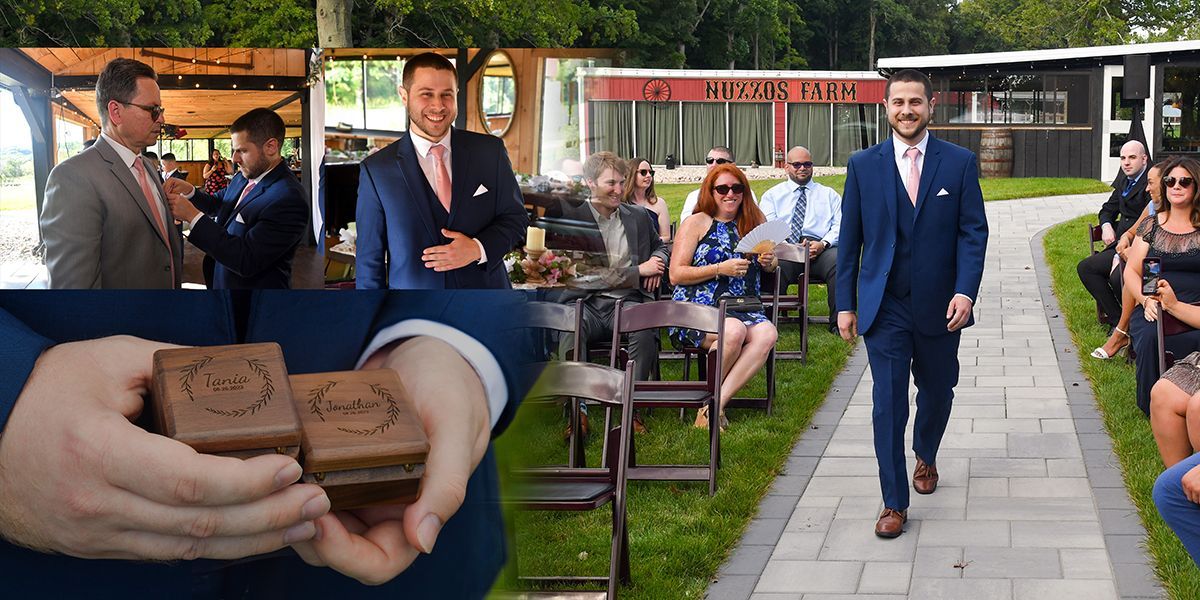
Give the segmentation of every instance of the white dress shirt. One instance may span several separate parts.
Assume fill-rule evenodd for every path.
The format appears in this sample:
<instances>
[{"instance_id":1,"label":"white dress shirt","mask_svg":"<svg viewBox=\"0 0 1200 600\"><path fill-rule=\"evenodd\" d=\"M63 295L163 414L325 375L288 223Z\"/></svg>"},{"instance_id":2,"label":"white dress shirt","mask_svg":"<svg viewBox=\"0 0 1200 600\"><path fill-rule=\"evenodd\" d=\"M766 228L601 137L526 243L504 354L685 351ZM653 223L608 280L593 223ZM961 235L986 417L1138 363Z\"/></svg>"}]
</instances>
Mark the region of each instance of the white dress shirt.
<instances>
[{"instance_id":1,"label":"white dress shirt","mask_svg":"<svg viewBox=\"0 0 1200 600\"><path fill-rule=\"evenodd\" d=\"M467 334L455 328L442 323L421 319L409 319L384 328L372 340L360 356L355 368L360 368L373 354L388 344L399 340L420 336L429 336L445 342L457 351L471 366L479 377L484 389L490 413L491 425L494 428L508 401L506 381L504 374L497 360L484 344Z\"/></svg>"},{"instance_id":2,"label":"white dress shirt","mask_svg":"<svg viewBox=\"0 0 1200 600\"><path fill-rule=\"evenodd\" d=\"M150 167L143 164L144 170L147 180L147 184L152 194L163 223L168 225L174 221L167 207L165 200L161 195L159 186L154 186L151 182L153 178L158 178L158 173ZM134 166L135 161L140 160L141 156L102 132L101 135L118 154L123 164L127 166L135 182L140 182L137 170Z\"/></svg>"},{"instance_id":3,"label":"white dress shirt","mask_svg":"<svg viewBox=\"0 0 1200 600\"><path fill-rule=\"evenodd\" d=\"M837 245L840 230L842 197L831 188L811 180L805 185L806 205L801 236L813 239L820 239L832 247ZM759 205L768 221L783 220L791 221L797 200L797 191L801 186L788 178L771 188L765 193Z\"/></svg>"},{"instance_id":4,"label":"white dress shirt","mask_svg":"<svg viewBox=\"0 0 1200 600\"><path fill-rule=\"evenodd\" d=\"M418 156L418 162L432 190L437 191L436 174L436 157L432 156L430 149L435 145L441 145L446 148L443 154L444 167L451 182L453 182L451 136L450 131L438 141L431 141L413 132L414 127L410 124L410 137ZM479 264L484 264L487 260L486 252L482 244L478 239L472 238L479 248L480 254Z\"/></svg>"},{"instance_id":5,"label":"white dress shirt","mask_svg":"<svg viewBox=\"0 0 1200 600\"><path fill-rule=\"evenodd\" d=\"M267 169L257 177L248 181L245 187L244 186L235 206L235 210L243 200L246 194L246 189L253 183L257 187L264 177L271 172L273 168ZM189 223L189 228L193 228L200 219L206 217L205 213L199 212ZM189 200L193 197L197 188L193 187L192 191L183 197ZM210 215L215 218L216 215Z\"/></svg>"}]
</instances>

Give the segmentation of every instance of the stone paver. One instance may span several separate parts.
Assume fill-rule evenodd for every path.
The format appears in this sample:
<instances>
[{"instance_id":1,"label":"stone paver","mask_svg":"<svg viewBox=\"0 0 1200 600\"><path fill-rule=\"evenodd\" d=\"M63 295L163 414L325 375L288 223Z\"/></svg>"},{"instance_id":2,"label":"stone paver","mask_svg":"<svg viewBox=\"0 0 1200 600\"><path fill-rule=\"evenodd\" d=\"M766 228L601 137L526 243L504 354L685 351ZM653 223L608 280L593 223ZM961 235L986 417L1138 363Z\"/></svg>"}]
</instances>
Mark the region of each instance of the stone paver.
<instances>
[{"instance_id":1,"label":"stone paver","mask_svg":"<svg viewBox=\"0 0 1200 600\"><path fill-rule=\"evenodd\" d=\"M939 456L940 487L932 496L912 494L906 533L893 541L873 536L873 521L882 507L871 435L871 377L861 343L813 421L821 425L822 435L802 437L789 460L805 460L802 470L789 468L777 479L758 516L707 594L714 599L854 598L971 599L1146 598L1162 596L1139 544L1145 534L1124 490L1108 440L1074 352L1056 308L1042 261L1040 232L1049 225L1098 209L1104 194L987 203L990 236L975 325L964 332L960 354L962 370L952 415ZM761 566L757 579L749 586L746 578ZM909 450L910 474L915 459Z\"/></svg>"}]
</instances>

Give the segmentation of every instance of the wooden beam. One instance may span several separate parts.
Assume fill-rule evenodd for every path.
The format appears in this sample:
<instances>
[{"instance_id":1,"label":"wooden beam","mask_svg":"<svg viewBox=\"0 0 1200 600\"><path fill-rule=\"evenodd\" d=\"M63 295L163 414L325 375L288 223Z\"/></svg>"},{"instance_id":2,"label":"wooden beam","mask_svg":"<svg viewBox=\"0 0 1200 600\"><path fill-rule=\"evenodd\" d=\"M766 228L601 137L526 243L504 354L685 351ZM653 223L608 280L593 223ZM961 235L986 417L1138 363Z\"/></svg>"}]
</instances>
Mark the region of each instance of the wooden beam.
<instances>
[{"instance_id":1,"label":"wooden beam","mask_svg":"<svg viewBox=\"0 0 1200 600\"><path fill-rule=\"evenodd\" d=\"M265 76L253 75L159 75L158 82L160 89L194 89L227 90L231 89L261 91L271 90L280 91L294 91L306 89L306 77ZM94 89L98 75L73 75L53 77L53 85L61 90Z\"/></svg>"}]
</instances>

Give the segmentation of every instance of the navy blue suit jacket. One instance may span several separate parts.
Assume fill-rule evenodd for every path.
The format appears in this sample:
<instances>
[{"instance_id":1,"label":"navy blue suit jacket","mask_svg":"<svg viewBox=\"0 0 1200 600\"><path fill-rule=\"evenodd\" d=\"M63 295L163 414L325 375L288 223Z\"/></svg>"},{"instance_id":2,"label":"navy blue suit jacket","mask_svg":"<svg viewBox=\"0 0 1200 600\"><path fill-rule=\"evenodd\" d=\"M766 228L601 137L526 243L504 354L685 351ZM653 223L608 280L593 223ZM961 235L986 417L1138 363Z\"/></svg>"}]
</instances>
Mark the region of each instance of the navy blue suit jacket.
<instances>
[{"instance_id":1,"label":"navy blue suit jacket","mask_svg":"<svg viewBox=\"0 0 1200 600\"><path fill-rule=\"evenodd\" d=\"M284 162L279 162L247 195L238 206L237 202L248 182L240 171L217 198L197 189L191 200L196 207L215 220L200 218L189 235L190 242L206 253L204 270L213 289L286 289L290 287L292 263L296 248L304 238L309 218L309 204L305 190Z\"/></svg>"},{"instance_id":2,"label":"navy blue suit jacket","mask_svg":"<svg viewBox=\"0 0 1200 600\"><path fill-rule=\"evenodd\" d=\"M302 373L352 369L369 340L382 328L405 319L419 318L449 325L476 338L490 350L504 371L510 401L492 433L498 434L510 422L527 384L520 362L527 360L526 338L496 324L517 323L524 296L518 292L362 292L344 295L318 291L257 291L246 304L233 301L230 292L60 291L0 291L0 427L4 426L38 355L53 344L123 334L178 344L210 345L274 340L282 346L289 372ZM383 587L366 587L329 569L309 567L286 550L280 558L255 561L264 571L252 577L280 597L331 597L480 598L487 592L506 557L494 457L490 449L470 479L463 507L448 521L432 554L421 556L409 569ZM220 568L219 561L199 561L165 564L110 560L88 560L38 553L0 541L0 573L4 574L6 592L14 597L190 597L195 572Z\"/></svg>"},{"instance_id":3,"label":"navy blue suit jacket","mask_svg":"<svg viewBox=\"0 0 1200 600\"><path fill-rule=\"evenodd\" d=\"M423 249L448 243L437 226L430 204L437 201L421 168L409 133L366 159L361 163L357 204L356 280L358 288L428 289L511 288L502 257L524 240L528 219L523 200L502 141L496 137L452 128L451 143L452 201L446 228L480 240L488 260L484 265L472 264L448 272L438 273L425 267L421 259Z\"/></svg>"},{"instance_id":4,"label":"navy blue suit jacket","mask_svg":"<svg viewBox=\"0 0 1200 600\"><path fill-rule=\"evenodd\" d=\"M975 154L968 150L936 138L930 133L923 164L913 226L911 266L911 297L917 330L926 335L946 334L946 310L955 293L962 293L976 302L982 276L988 231ZM870 330L882 301L895 254L897 231L896 201L903 188L895 160L892 135L886 141L851 156L843 198L837 270L837 305L840 310L857 311L859 333Z\"/></svg>"}]
</instances>

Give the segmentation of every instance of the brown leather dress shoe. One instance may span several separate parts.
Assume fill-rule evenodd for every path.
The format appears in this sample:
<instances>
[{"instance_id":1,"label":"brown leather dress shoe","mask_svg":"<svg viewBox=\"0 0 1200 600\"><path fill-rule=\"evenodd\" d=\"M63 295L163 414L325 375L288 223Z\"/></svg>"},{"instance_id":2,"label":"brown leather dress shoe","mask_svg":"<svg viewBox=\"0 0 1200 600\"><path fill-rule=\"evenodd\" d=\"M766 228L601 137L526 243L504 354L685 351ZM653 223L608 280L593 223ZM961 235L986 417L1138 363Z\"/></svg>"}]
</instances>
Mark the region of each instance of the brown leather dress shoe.
<instances>
[{"instance_id":1,"label":"brown leather dress shoe","mask_svg":"<svg viewBox=\"0 0 1200 600\"><path fill-rule=\"evenodd\" d=\"M936 467L926 463L918 456L912 482L915 491L920 494L932 494L936 489L939 479Z\"/></svg>"},{"instance_id":2,"label":"brown leather dress shoe","mask_svg":"<svg viewBox=\"0 0 1200 600\"><path fill-rule=\"evenodd\" d=\"M590 432L588 418L586 413L580 413L580 433L582 438L586 439ZM564 433L564 440L569 440L572 433L572 428L569 424Z\"/></svg>"},{"instance_id":3,"label":"brown leather dress shoe","mask_svg":"<svg viewBox=\"0 0 1200 600\"><path fill-rule=\"evenodd\" d=\"M633 431L636 433L643 434L647 432L648 430L644 423L639 415L635 413L632 422Z\"/></svg>"},{"instance_id":4,"label":"brown leather dress shoe","mask_svg":"<svg viewBox=\"0 0 1200 600\"><path fill-rule=\"evenodd\" d=\"M904 531L903 526L907 519L907 511L899 511L889 508L885 508L877 521L875 528L875 533L878 537L889 538L895 538L900 536Z\"/></svg>"}]
</instances>

